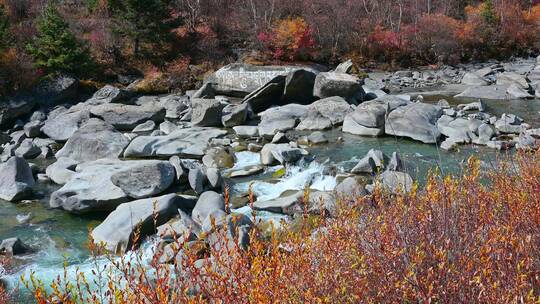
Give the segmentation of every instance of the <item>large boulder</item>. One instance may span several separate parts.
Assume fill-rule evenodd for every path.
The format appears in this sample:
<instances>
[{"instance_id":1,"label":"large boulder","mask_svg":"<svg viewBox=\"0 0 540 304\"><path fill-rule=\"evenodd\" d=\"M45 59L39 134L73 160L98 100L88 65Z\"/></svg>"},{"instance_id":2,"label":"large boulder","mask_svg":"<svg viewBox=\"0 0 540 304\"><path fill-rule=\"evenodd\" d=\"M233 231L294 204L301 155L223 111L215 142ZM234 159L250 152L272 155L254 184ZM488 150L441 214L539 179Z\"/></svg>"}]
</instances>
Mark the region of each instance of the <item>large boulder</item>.
<instances>
[{"instance_id":1,"label":"large boulder","mask_svg":"<svg viewBox=\"0 0 540 304\"><path fill-rule=\"evenodd\" d=\"M176 172L174 166L170 163L166 161L148 161L138 166L132 166L113 174L111 177L111 182L116 186L123 190L130 197L137 199L159 195L169 188L175 180Z\"/></svg>"},{"instance_id":2,"label":"large boulder","mask_svg":"<svg viewBox=\"0 0 540 304\"><path fill-rule=\"evenodd\" d=\"M386 171L377 176L375 181L375 185L378 185L384 190L393 193L397 193L401 191L407 192L411 192L414 182L410 175L406 173L394 171ZM369 191L373 191L374 185L367 185L370 187L366 187Z\"/></svg>"},{"instance_id":3,"label":"large boulder","mask_svg":"<svg viewBox=\"0 0 540 304\"><path fill-rule=\"evenodd\" d=\"M41 129L42 132L50 138L59 142L65 142L85 123L90 119L90 112L86 109L82 109L78 107L74 107L68 110L64 110L60 109L51 113Z\"/></svg>"},{"instance_id":4,"label":"large boulder","mask_svg":"<svg viewBox=\"0 0 540 304\"><path fill-rule=\"evenodd\" d=\"M202 159L203 164L208 168L217 168L219 169L230 168L234 166L234 154L229 150L223 147L213 147L208 149L205 155Z\"/></svg>"},{"instance_id":5,"label":"large boulder","mask_svg":"<svg viewBox=\"0 0 540 304\"><path fill-rule=\"evenodd\" d=\"M66 75L59 75L52 78L47 79L39 83L34 90L33 94L35 97L37 102L42 105L52 105L64 102L73 103L77 101L79 82L76 78Z\"/></svg>"},{"instance_id":6,"label":"large boulder","mask_svg":"<svg viewBox=\"0 0 540 304\"><path fill-rule=\"evenodd\" d=\"M342 124L347 114L351 113L355 109L342 98L337 96L333 97L326 98L317 101L308 106L308 111L306 116L295 129L300 130L321 130L337 126Z\"/></svg>"},{"instance_id":7,"label":"large boulder","mask_svg":"<svg viewBox=\"0 0 540 304\"><path fill-rule=\"evenodd\" d=\"M226 135L227 131L214 128L193 127L195 128L179 129L165 136L138 136L128 145L124 153L124 157L153 157L168 158L174 155L191 158L202 158L209 145L211 139L217 138Z\"/></svg>"},{"instance_id":8,"label":"large boulder","mask_svg":"<svg viewBox=\"0 0 540 304\"><path fill-rule=\"evenodd\" d=\"M260 136L268 137L272 137L279 132L287 131L296 127L299 121L307 116L309 108L307 106L296 104L287 104L289 105L271 108L259 114L261 118L261 122L259 123L258 130Z\"/></svg>"},{"instance_id":9,"label":"large boulder","mask_svg":"<svg viewBox=\"0 0 540 304\"><path fill-rule=\"evenodd\" d=\"M271 165L277 162L281 164L292 163L298 161L303 156L307 154L307 151L296 147L294 147L287 143L281 144L268 144L264 145L261 151L261 161L263 165Z\"/></svg>"},{"instance_id":10,"label":"large boulder","mask_svg":"<svg viewBox=\"0 0 540 304\"><path fill-rule=\"evenodd\" d=\"M179 95L173 94L175 95L169 95L159 98L159 102L162 107L166 109L166 118L173 119L178 119L183 117L190 108L190 98L184 95Z\"/></svg>"},{"instance_id":11,"label":"large boulder","mask_svg":"<svg viewBox=\"0 0 540 304\"><path fill-rule=\"evenodd\" d=\"M79 162L69 158L63 157L59 157L56 162L50 165L46 169L46 174L53 182L57 184L63 185L70 181L76 172L75 171L76 167Z\"/></svg>"},{"instance_id":12,"label":"large boulder","mask_svg":"<svg viewBox=\"0 0 540 304\"><path fill-rule=\"evenodd\" d=\"M31 192L32 188L35 184L35 181L30 166L24 159L17 157L11 157L7 162L0 164L0 199L8 201L19 201L28 197Z\"/></svg>"},{"instance_id":13,"label":"large boulder","mask_svg":"<svg viewBox=\"0 0 540 304\"><path fill-rule=\"evenodd\" d=\"M477 86L471 87L467 89L463 92L455 96L457 98L486 99L491 100L505 100L512 99L531 98L531 95L517 84L515 82L510 84L506 84L486 86Z\"/></svg>"},{"instance_id":14,"label":"large boulder","mask_svg":"<svg viewBox=\"0 0 540 304\"><path fill-rule=\"evenodd\" d=\"M400 107L390 112L385 122L385 133L389 135L407 137L426 143L436 143L441 135L440 131L436 128L436 122L442 114L442 110L439 106L422 103L410 103L410 104Z\"/></svg>"},{"instance_id":15,"label":"large boulder","mask_svg":"<svg viewBox=\"0 0 540 304\"><path fill-rule=\"evenodd\" d=\"M375 100L368 101L361 104L351 113L346 116L343 125L343 132L359 135L376 136L384 134L385 119L388 108L388 104Z\"/></svg>"},{"instance_id":16,"label":"large boulder","mask_svg":"<svg viewBox=\"0 0 540 304\"><path fill-rule=\"evenodd\" d=\"M33 252L32 251L32 250L29 246L22 242L22 240L17 237L13 237L15 238L10 238L2 240L0 244L0 255L5 255L9 257L17 255L21 255L29 253Z\"/></svg>"},{"instance_id":17,"label":"large boulder","mask_svg":"<svg viewBox=\"0 0 540 304\"><path fill-rule=\"evenodd\" d=\"M368 174L380 172L389 161L389 159L383 152L379 150L371 149L357 164L350 172L355 174L364 173L368 173Z\"/></svg>"},{"instance_id":18,"label":"large boulder","mask_svg":"<svg viewBox=\"0 0 540 304\"><path fill-rule=\"evenodd\" d=\"M293 71L303 69L317 73L317 70L309 67L301 66L257 66L241 63L234 63L221 68L206 80L205 83L212 83L215 94L230 96L243 97L269 82L277 76L281 75L284 76Z\"/></svg>"},{"instance_id":19,"label":"large boulder","mask_svg":"<svg viewBox=\"0 0 540 304\"><path fill-rule=\"evenodd\" d=\"M223 108L221 120L224 127L233 127L241 125L248 119L248 115L251 110L249 104L245 103L238 105L228 105Z\"/></svg>"},{"instance_id":20,"label":"large boulder","mask_svg":"<svg viewBox=\"0 0 540 304\"><path fill-rule=\"evenodd\" d=\"M4 98L0 99L0 127L7 127L11 123L24 116L30 115L35 105L35 101L32 97L26 96L20 96Z\"/></svg>"},{"instance_id":21,"label":"large boulder","mask_svg":"<svg viewBox=\"0 0 540 304\"><path fill-rule=\"evenodd\" d=\"M90 119L87 123L80 127L71 137L66 143L63 148L56 153L56 158L66 157L81 162L92 161L103 158L118 158L129 143L129 139L119 132L111 125L98 119Z\"/></svg>"},{"instance_id":22,"label":"large boulder","mask_svg":"<svg viewBox=\"0 0 540 304\"><path fill-rule=\"evenodd\" d=\"M489 83L481 76L474 72L467 72L469 73L465 73L461 81L461 83L465 85L482 86L489 85Z\"/></svg>"},{"instance_id":23,"label":"large boulder","mask_svg":"<svg viewBox=\"0 0 540 304\"><path fill-rule=\"evenodd\" d=\"M130 91L112 86L113 85L106 85L95 92L90 100L86 101L88 103L94 104L115 103L119 103L126 100L132 95Z\"/></svg>"},{"instance_id":24,"label":"large boulder","mask_svg":"<svg viewBox=\"0 0 540 304\"><path fill-rule=\"evenodd\" d=\"M314 83L315 85L316 74L312 71L300 69L288 73L285 80L284 89L282 99L282 103L286 104L291 103L308 104L314 101L313 93Z\"/></svg>"},{"instance_id":25,"label":"large boulder","mask_svg":"<svg viewBox=\"0 0 540 304\"><path fill-rule=\"evenodd\" d=\"M138 125L149 120L159 123L163 121L165 116L165 109L156 103L151 103L140 106L109 103L92 107L90 111L92 115L101 119L107 122L113 126L118 130L123 131L130 131Z\"/></svg>"},{"instance_id":26,"label":"large boulder","mask_svg":"<svg viewBox=\"0 0 540 304\"><path fill-rule=\"evenodd\" d=\"M265 110L275 105L279 105L285 88L285 84L286 76L279 75L274 78L260 87L255 90L244 98L243 103L249 104L253 111L257 113Z\"/></svg>"},{"instance_id":27,"label":"large boulder","mask_svg":"<svg viewBox=\"0 0 540 304\"><path fill-rule=\"evenodd\" d=\"M321 212L325 213L334 214L336 210L335 205L336 200L333 193L318 191L310 192L306 202L305 200L304 191L299 191L292 194L286 194L277 198L265 201L258 201L253 204L254 210L266 211L291 215L304 213L306 209L309 214L320 214Z\"/></svg>"},{"instance_id":28,"label":"large boulder","mask_svg":"<svg viewBox=\"0 0 540 304\"><path fill-rule=\"evenodd\" d=\"M113 212L109 214L105 220L92 231L91 235L94 242L99 245L103 245L106 250L117 253L122 253L135 248L140 242L134 243L135 240L141 241L145 237L155 233L157 226L163 225L178 214L178 208L186 208L193 205L195 198L187 196L180 196L173 194L152 198L143 199L119 205Z\"/></svg>"},{"instance_id":29,"label":"large boulder","mask_svg":"<svg viewBox=\"0 0 540 304\"><path fill-rule=\"evenodd\" d=\"M136 161L124 161L108 159L102 159L92 162L88 162L77 166L76 172L68 182L60 189L52 193L50 200L50 206L53 208L60 208L70 212L80 214L92 212L105 212L114 210L120 204L130 200L129 195L125 193L122 189L114 184L111 179L114 174L136 167L144 166L155 161L140 160Z\"/></svg>"},{"instance_id":30,"label":"large boulder","mask_svg":"<svg viewBox=\"0 0 540 304\"><path fill-rule=\"evenodd\" d=\"M227 106L227 104L217 99L201 99L197 98L192 100L192 112L191 121L193 126L206 127L222 127L222 113L223 109Z\"/></svg>"},{"instance_id":31,"label":"large boulder","mask_svg":"<svg viewBox=\"0 0 540 304\"><path fill-rule=\"evenodd\" d=\"M225 211L225 201L222 195L212 191L208 191L201 194L195 206L192 211L192 219L197 223L202 226L203 223L209 215L213 212L217 210Z\"/></svg>"},{"instance_id":32,"label":"large boulder","mask_svg":"<svg viewBox=\"0 0 540 304\"><path fill-rule=\"evenodd\" d=\"M499 85L510 85L514 84L519 86L519 87L523 89L527 89L529 88L529 84L527 80L526 76L513 72L504 72L502 73L497 75L497 79L496 84Z\"/></svg>"},{"instance_id":33,"label":"large boulder","mask_svg":"<svg viewBox=\"0 0 540 304\"><path fill-rule=\"evenodd\" d=\"M342 73L330 72L324 72L317 75L314 86L313 95L322 99L327 97L338 96L342 97L352 103L357 103L363 100L364 91L362 87L363 83L358 77L351 75Z\"/></svg>"}]
</instances>

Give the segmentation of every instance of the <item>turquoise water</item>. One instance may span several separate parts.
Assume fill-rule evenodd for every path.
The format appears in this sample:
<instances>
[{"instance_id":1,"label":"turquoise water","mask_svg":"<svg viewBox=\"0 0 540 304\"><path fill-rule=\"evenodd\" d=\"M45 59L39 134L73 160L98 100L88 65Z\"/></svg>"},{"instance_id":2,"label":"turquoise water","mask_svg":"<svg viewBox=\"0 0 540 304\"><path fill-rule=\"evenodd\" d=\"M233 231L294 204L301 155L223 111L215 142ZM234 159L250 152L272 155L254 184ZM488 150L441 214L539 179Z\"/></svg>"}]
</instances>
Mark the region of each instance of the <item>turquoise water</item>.
<instances>
[{"instance_id":1,"label":"turquoise water","mask_svg":"<svg viewBox=\"0 0 540 304\"><path fill-rule=\"evenodd\" d=\"M408 174L422 181L429 169L438 168L444 174L459 174L464 166L464 162L469 156L474 155L481 158L485 167L496 166L495 161L499 155L496 151L484 147L462 146L455 152L440 150L434 145L424 144L410 140L391 137L370 138L341 133L338 129L326 132L331 142L325 145L311 147L309 159L313 162L290 167L285 177L268 182L272 174L271 169L261 175L237 180L233 188L239 192L245 191L250 183L259 180L255 188L260 197L270 198L275 197L287 190L302 189L306 183L320 190L331 190L336 183L335 175L354 165L356 160L360 159L371 149L380 149L389 156L396 150L405 163ZM59 210L48 209L48 199L51 192L59 188L58 186L41 184L36 192L35 199L29 202L14 204L0 200L0 239L17 236L38 250L35 254L19 259L15 259L7 270L12 274L8 279L12 286L18 284L18 276L32 270L45 281L52 279L61 272L64 261L71 265L80 265L88 260L87 246L88 231L102 220L104 216L75 216ZM503 113L513 113L519 115L528 123L536 127L540 127L540 100L531 101L487 101L487 112L499 116ZM239 166L253 164L257 155L246 153L239 158ZM452 104L468 102L445 98ZM436 102L440 97L430 97L426 102Z\"/></svg>"}]
</instances>

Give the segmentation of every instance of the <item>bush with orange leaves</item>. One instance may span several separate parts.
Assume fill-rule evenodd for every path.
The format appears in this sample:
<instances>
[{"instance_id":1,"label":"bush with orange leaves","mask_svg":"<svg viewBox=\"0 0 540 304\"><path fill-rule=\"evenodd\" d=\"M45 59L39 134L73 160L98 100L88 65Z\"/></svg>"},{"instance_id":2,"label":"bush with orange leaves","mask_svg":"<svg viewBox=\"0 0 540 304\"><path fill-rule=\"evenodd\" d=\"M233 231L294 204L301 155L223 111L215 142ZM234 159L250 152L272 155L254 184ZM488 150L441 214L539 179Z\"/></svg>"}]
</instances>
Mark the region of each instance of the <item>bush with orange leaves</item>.
<instances>
[{"instance_id":1,"label":"bush with orange leaves","mask_svg":"<svg viewBox=\"0 0 540 304\"><path fill-rule=\"evenodd\" d=\"M279 20L269 32L263 32L259 33L258 38L272 54L275 59L291 60L308 59L310 53L315 44L315 41L312 35L312 29L303 18L299 17Z\"/></svg>"},{"instance_id":2,"label":"bush with orange leaves","mask_svg":"<svg viewBox=\"0 0 540 304\"><path fill-rule=\"evenodd\" d=\"M458 177L431 175L422 190L416 185L410 193L391 195L377 188L373 196L342 200L339 214L333 218L318 217L297 222L294 229L275 230L267 237L258 226L250 231L251 245L243 251L237 242L227 242L225 237L215 247L194 249L179 241L177 248L187 255L173 265L159 264L159 253L147 264L143 263L140 254L113 260L114 270L105 273L100 266L94 273L100 289L92 289L84 275L79 275L77 282L54 282L51 294L40 283L30 284L38 303L47 303L52 299L66 303L322 303L538 303L540 299L540 152L520 155L502 162L498 168L483 172L478 160L470 159L463 175Z\"/></svg>"}]
</instances>

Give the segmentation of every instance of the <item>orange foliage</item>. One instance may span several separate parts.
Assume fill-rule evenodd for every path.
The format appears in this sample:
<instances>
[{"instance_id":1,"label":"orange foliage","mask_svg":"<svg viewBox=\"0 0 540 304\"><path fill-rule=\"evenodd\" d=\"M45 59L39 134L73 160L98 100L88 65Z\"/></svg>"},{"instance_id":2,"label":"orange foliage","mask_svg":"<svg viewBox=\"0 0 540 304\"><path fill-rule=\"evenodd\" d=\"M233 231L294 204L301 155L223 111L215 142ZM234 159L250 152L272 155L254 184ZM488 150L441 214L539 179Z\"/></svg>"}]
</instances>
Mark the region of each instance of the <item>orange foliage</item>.
<instances>
[{"instance_id":1,"label":"orange foliage","mask_svg":"<svg viewBox=\"0 0 540 304\"><path fill-rule=\"evenodd\" d=\"M261 32L258 37L260 41L264 43L269 49L273 51L273 56L277 59L281 59L294 60L304 56L308 55L315 42L312 36L311 28L310 27L303 18L298 17L296 18L290 18L279 20L275 25L270 33Z\"/></svg>"},{"instance_id":2,"label":"orange foliage","mask_svg":"<svg viewBox=\"0 0 540 304\"><path fill-rule=\"evenodd\" d=\"M88 303L336 303L537 303L540 299L540 152L519 155L489 172L481 172L479 161L471 159L465 174L459 178L430 175L423 190L414 187L409 194L390 195L377 188L373 196L353 198L342 201L337 215L333 218L304 218L296 224L279 231L275 230L266 238L261 227L256 227L250 232L251 243L247 250L242 250L237 242L228 243L224 234L216 246L208 249L193 248L178 240L178 250L182 249L187 257L172 265L159 264L159 253L146 268L137 256L114 263L117 272L95 273L103 278L101 293L89 290L82 274L80 281L67 285L60 278L53 285L53 293L49 295L41 284L33 288L38 303L45 303L52 298L68 304L78 301Z\"/></svg>"}]
</instances>

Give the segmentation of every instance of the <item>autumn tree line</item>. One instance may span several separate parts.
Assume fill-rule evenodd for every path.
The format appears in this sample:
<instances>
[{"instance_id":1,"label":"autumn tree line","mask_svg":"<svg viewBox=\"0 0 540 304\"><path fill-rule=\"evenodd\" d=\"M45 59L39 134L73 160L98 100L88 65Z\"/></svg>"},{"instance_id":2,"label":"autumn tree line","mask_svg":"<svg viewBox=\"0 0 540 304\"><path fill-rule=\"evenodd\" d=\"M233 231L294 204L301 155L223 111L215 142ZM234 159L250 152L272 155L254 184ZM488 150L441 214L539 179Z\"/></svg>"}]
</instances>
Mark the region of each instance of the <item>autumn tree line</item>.
<instances>
[{"instance_id":1,"label":"autumn tree line","mask_svg":"<svg viewBox=\"0 0 540 304\"><path fill-rule=\"evenodd\" d=\"M285 0L0 0L0 93L10 93L27 88L41 79L61 73L67 73L97 82L115 82L120 74L149 78L150 88L157 90L184 89L193 85L204 73L221 64L241 59L248 62L265 64L298 61L309 61L327 64L333 64L350 57L359 65L386 68L425 64L452 64L474 60L500 59L516 56L536 55L540 47L540 0L534 0L302 0L295 1Z\"/></svg>"}]
</instances>

